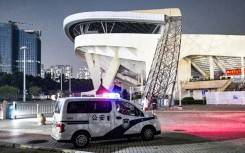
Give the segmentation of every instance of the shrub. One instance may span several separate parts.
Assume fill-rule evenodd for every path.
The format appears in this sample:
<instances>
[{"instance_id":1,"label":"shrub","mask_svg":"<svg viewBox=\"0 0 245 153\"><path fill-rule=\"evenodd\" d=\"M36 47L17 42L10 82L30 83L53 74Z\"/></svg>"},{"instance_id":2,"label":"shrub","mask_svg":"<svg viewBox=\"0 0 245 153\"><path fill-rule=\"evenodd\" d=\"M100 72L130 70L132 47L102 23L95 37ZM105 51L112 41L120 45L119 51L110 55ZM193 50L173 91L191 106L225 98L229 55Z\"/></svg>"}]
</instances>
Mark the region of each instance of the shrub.
<instances>
[{"instance_id":1,"label":"shrub","mask_svg":"<svg viewBox=\"0 0 245 153\"><path fill-rule=\"evenodd\" d=\"M195 99L192 97L184 97L182 100L184 101L193 100Z\"/></svg>"},{"instance_id":2,"label":"shrub","mask_svg":"<svg viewBox=\"0 0 245 153\"><path fill-rule=\"evenodd\" d=\"M4 86L0 86L0 98L3 99L8 100L12 99L16 99L17 91L18 93L18 88L11 86L6 85Z\"/></svg>"},{"instance_id":3,"label":"shrub","mask_svg":"<svg viewBox=\"0 0 245 153\"><path fill-rule=\"evenodd\" d=\"M200 100L181 100L181 104L184 105L196 105L194 104L201 105L206 105L206 101ZM179 105L179 100L175 100L175 104L178 105Z\"/></svg>"},{"instance_id":4,"label":"shrub","mask_svg":"<svg viewBox=\"0 0 245 153\"><path fill-rule=\"evenodd\" d=\"M134 100L141 99L142 97L142 95L140 94L136 94L138 95L135 95L131 98Z\"/></svg>"},{"instance_id":5,"label":"shrub","mask_svg":"<svg viewBox=\"0 0 245 153\"><path fill-rule=\"evenodd\" d=\"M29 89L29 93L34 96L37 96L42 93L42 89L40 87L34 86L35 87L30 87Z\"/></svg>"}]
</instances>

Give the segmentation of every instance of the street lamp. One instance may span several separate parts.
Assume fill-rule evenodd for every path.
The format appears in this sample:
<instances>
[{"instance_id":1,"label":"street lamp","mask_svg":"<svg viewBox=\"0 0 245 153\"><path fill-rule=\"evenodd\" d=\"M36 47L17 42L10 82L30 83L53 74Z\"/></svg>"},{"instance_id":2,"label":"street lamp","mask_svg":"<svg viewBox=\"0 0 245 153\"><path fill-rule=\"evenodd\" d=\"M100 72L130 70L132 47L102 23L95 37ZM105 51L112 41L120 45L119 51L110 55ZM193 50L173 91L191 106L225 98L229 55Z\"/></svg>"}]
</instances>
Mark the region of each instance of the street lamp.
<instances>
[{"instance_id":1,"label":"street lamp","mask_svg":"<svg viewBox=\"0 0 245 153\"><path fill-rule=\"evenodd\" d=\"M26 60L25 62L26 58L25 60L26 56L25 53L26 55L26 50L28 49L27 46L23 46L19 49L24 51L23 56L24 56L23 65L24 63L23 72L23 102L27 101L26 100L26 75L25 72L26 74L25 65Z\"/></svg>"},{"instance_id":2,"label":"street lamp","mask_svg":"<svg viewBox=\"0 0 245 153\"><path fill-rule=\"evenodd\" d=\"M62 74L63 76L63 69L61 69L61 88L60 86L61 89L60 89L62 93L62 86L63 87L62 83L63 79L62 76L63 78Z\"/></svg>"},{"instance_id":3,"label":"street lamp","mask_svg":"<svg viewBox=\"0 0 245 153\"><path fill-rule=\"evenodd\" d=\"M69 77L69 92L71 95L71 80L72 74L70 74Z\"/></svg>"},{"instance_id":4,"label":"street lamp","mask_svg":"<svg viewBox=\"0 0 245 153\"><path fill-rule=\"evenodd\" d=\"M132 87L129 87L130 97L130 103L132 100Z\"/></svg>"}]
</instances>

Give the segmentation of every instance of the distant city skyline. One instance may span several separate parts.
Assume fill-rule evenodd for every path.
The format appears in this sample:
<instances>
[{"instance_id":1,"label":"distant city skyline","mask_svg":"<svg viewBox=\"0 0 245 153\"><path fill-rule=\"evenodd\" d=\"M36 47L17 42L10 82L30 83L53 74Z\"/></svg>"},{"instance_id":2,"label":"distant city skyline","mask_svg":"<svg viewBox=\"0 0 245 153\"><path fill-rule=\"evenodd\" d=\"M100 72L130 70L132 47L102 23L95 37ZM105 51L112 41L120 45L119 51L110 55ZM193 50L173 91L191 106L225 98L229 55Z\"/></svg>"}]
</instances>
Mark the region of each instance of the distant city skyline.
<instances>
[{"instance_id":1,"label":"distant city skyline","mask_svg":"<svg viewBox=\"0 0 245 153\"><path fill-rule=\"evenodd\" d=\"M7 23L9 20L19 22L18 26L23 29L41 30L42 34L41 38L42 44L41 50L42 54L42 63L45 67L45 69L50 68L50 66L59 65L70 65L73 67L73 71L76 72L79 67L86 66L86 62L81 60L74 52L74 45L66 36L63 29L63 21L68 16L76 13L92 11L125 11L136 10L153 9L176 8L180 8L183 18L183 34L214 34L237 35L245 35L245 0L191 0L187 1L179 0L122 0L124 1L116 0L71 0L41 0L37 1L29 0L8 0L10 1L0 0L0 22Z\"/></svg>"}]
</instances>

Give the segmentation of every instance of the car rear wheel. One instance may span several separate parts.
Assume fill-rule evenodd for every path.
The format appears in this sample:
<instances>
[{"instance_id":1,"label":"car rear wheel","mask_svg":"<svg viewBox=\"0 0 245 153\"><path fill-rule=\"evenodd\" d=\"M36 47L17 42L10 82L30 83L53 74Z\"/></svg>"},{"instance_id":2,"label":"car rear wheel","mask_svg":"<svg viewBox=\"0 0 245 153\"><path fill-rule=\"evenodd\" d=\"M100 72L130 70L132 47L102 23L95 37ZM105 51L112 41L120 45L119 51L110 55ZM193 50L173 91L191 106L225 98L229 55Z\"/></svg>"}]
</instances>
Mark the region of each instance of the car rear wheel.
<instances>
[{"instance_id":1,"label":"car rear wheel","mask_svg":"<svg viewBox=\"0 0 245 153\"><path fill-rule=\"evenodd\" d=\"M141 136L143 140L148 141L152 140L154 137L154 129L150 127L145 127L142 131Z\"/></svg>"},{"instance_id":2,"label":"car rear wheel","mask_svg":"<svg viewBox=\"0 0 245 153\"><path fill-rule=\"evenodd\" d=\"M90 138L89 135L85 132L80 132L74 135L72 140L73 144L76 148L82 148L86 147L89 143L90 140L88 139Z\"/></svg>"}]
</instances>

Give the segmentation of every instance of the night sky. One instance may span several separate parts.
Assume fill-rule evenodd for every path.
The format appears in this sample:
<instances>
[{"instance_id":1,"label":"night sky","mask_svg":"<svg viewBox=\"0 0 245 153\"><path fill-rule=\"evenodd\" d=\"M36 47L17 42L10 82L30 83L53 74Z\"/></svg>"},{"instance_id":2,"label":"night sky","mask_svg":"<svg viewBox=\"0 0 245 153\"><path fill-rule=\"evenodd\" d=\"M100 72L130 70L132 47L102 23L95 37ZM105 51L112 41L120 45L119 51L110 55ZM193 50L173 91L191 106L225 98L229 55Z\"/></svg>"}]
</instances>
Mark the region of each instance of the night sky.
<instances>
[{"instance_id":1,"label":"night sky","mask_svg":"<svg viewBox=\"0 0 245 153\"><path fill-rule=\"evenodd\" d=\"M75 13L94 11L124 11L133 10L152 9L175 8L180 8L183 18L183 34L210 34L245 35L245 0L0 0L0 22L5 23L11 20L16 22L27 23L29 24L19 24L19 27L25 29L42 30L42 35L41 39L42 43L42 62L46 69L53 65L61 64L68 65L72 65L75 72L80 66L87 65L79 57L74 54L74 45L65 34L63 28L63 21L66 17Z\"/></svg>"}]
</instances>

